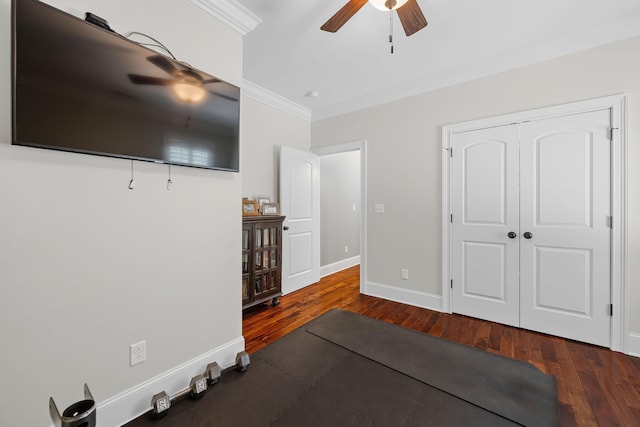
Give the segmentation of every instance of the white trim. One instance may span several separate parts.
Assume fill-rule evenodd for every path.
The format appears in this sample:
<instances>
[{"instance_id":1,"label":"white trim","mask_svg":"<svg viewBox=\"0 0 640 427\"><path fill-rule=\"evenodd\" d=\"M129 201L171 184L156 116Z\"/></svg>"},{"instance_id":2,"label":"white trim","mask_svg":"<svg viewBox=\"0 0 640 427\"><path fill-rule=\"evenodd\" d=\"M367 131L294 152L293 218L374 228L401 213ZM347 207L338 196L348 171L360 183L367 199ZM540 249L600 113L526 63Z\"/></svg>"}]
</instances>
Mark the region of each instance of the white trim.
<instances>
[{"instance_id":1,"label":"white trim","mask_svg":"<svg viewBox=\"0 0 640 427\"><path fill-rule=\"evenodd\" d=\"M234 365L237 353L244 350L244 337L240 337L182 364L102 402L97 405L96 414L99 425L106 426L121 426L147 412L151 407L150 403L153 395L163 390L172 395L188 386L189 381L193 376L203 373L208 363L216 362L224 369Z\"/></svg>"},{"instance_id":2,"label":"white trim","mask_svg":"<svg viewBox=\"0 0 640 427\"><path fill-rule=\"evenodd\" d=\"M251 82L243 79L242 94L270 106L290 114L306 121L310 122L311 118L311 110L310 110L283 97Z\"/></svg>"},{"instance_id":3,"label":"white trim","mask_svg":"<svg viewBox=\"0 0 640 427\"><path fill-rule=\"evenodd\" d=\"M339 144L312 148L313 153L320 156L347 152L356 151L360 151L360 192L361 190L360 199L361 204L360 233L360 292L365 294L367 279L367 222L368 215L367 186L367 178L368 174L367 169L367 140L362 140L358 141L350 142Z\"/></svg>"},{"instance_id":4,"label":"white trim","mask_svg":"<svg viewBox=\"0 0 640 427\"><path fill-rule=\"evenodd\" d=\"M631 356L640 357L640 334L630 333L628 335L627 345L628 343L627 351L626 353Z\"/></svg>"},{"instance_id":5,"label":"white trim","mask_svg":"<svg viewBox=\"0 0 640 427\"><path fill-rule=\"evenodd\" d=\"M443 301L441 296L382 284L372 282L368 282L364 293L367 295L427 309L438 311L442 311L442 305Z\"/></svg>"},{"instance_id":6,"label":"white trim","mask_svg":"<svg viewBox=\"0 0 640 427\"><path fill-rule=\"evenodd\" d=\"M627 344L629 333L629 307L627 259L627 154L627 97L622 95L617 97L610 97L612 127L619 129L613 133L611 166L612 186L611 205L613 224L611 247L611 278L612 282L611 301L613 305L613 310L611 336L611 349L617 351L628 352Z\"/></svg>"},{"instance_id":7,"label":"white trim","mask_svg":"<svg viewBox=\"0 0 640 427\"><path fill-rule=\"evenodd\" d=\"M357 256L351 257L340 261L325 265L320 267L320 276L321 278L338 272L354 266L360 264L360 257L358 254Z\"/></svg>"},{"instance_id":8,"label":"white trim","mask_svg":"<svg viewBox=\"0 0 640 427\"><path fill-rule=\"evenodd\" d=\"M376 106L436 90L489 76L574 53L601 46L640 35L640 28L637 15L632 15L611 24L589 29L583 32L569 35L525 48L482 60L453 69L445 70L419 79L380 90L376 92L343 101L323 108L314 109L312 116L313 121L321 120Z\"/></svg>"},{"instance_id":9,"label":"white trim","mask_svg":"<svg viewBox=\"0 0 640 427\"><path fill-rule=\"evenodd\" d=\"M441 139L442 143L442 213L441 217L442 221L442 264L441 268L442 288L442 310L447 313L452 313L450 290L450 284L452 279L451 248L451 224L450 220L452 213L450 198L451 175L450 158L450 142L452 131L450 131L448 126L443 126Z\"/></svg>"},{"instance_id":10,"label":"white trim","mask_svg":"<svg viewBox=\"0 0 640 427\"><path fill-rule=\"evenodd\" d=\"M206 12L238 32L244 36L251 31L262 22L262 19L238 2L234 0L191 0L191 2L199 7Z\"/></svg>"},{"instance_id":11,"label":"white trim","mask_svg":"<svg viewBox=\"0 0 640 427\"><path fill-rule=\"evenodd\" d=\"M627 235L627 165L626 158L627 136L627 98L624 94L547 107L444 126L442 130L442 211L443 247L442 277L443 310L451 314L451 295L450 291L451 269L451 224L448 218L451 212L450 199L450 175L451 171L449 151L453 135L457 133L534 120L541 120L547 118L607 109L612 111L612 126L620 129L614 133L612 145L612 214L614 227L612 231L611 276L612 286L611 300L614 306L612 319L610 349L628 353L628 316Z\"/></svg>"}]
</instances>

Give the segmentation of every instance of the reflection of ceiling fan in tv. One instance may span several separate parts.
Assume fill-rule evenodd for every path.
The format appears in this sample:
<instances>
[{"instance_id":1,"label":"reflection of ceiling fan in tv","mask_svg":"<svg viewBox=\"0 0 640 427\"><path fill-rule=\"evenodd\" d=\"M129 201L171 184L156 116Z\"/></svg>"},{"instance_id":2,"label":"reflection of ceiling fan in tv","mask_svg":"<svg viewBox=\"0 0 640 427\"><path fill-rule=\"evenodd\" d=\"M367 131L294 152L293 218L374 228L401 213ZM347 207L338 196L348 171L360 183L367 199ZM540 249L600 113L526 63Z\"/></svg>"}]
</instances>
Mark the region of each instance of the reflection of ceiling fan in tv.
<instances>
[{"instance_id":1,"label":"reflection of ceiling fan in tv","mask_svg":"<svg viewBox=\"0 0 640 427\"><path fill-rule=\"evenodd\" d=\"M328 20L320 29L330 32L336 32L368 2L378 9L389 11L396 11L404 29L406 35L410 36L423 28L427 26L427 22L416 0L351 0Z\"/></svg>"},{"instance_id":2,"label":"reflection of ceiling fan in tv","mask_svg":"<svg viewBox=\"0 0 640 427\"><path fill-rule=\"evenodd\" d=\"M177 66L173 62L162 55L158 54L145 58L150 62L171 76L168 78L163 78L131 74L127 75L133 84L167 86L171 87L176 96L182 101L191 104L203 101L208 91L226 99L236 100L225 95L207 90L204 85L219 83L222 81L215 78L205 78L196 70L185 63L180 62L176 62Z\"/></svg>"}]
</instances>

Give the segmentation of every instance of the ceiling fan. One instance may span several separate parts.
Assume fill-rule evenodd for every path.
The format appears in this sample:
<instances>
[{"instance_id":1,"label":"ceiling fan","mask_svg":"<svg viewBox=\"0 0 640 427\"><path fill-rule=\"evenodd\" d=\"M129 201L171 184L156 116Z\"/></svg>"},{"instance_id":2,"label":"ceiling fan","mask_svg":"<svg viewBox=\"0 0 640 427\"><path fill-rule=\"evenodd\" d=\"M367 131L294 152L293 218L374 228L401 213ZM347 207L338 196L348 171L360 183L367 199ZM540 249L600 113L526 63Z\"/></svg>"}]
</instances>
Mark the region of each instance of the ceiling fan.
<instances>
[{"instance_id":1,"label":"ceiling fan","mask_svg":"<svg viewBox=\"0 0 640 427\"><path fill-rule=\"evenodd\" d=\"M171 60L160 54L147 57L147 60L161 69L171 76L170 78L162 78L132 74L128 74L130 81L135 84L147 85L166 86L171 87L178 99L186 103L195 104L203 101L208 92L213 93L218 96L231 100L237 100L217 92L208 91L204 86L208 84L221 83L221 80L214 78L206 78L186 63L176 61L180 68L178 68Z\"/></svg>"},{"instance_id":2,"label":"ceiling fan","mask_svg":"<svg viewBox=\"0 0 640 427\"><path fill-rule=\"evenodd\" d=\"M346 4L323 25L320 30L331 32L336 32L368 2L378 9L390 11L396 10L403 27L406 35L410 36L423 28L428 24L416 0L348 0L350 1Z\"/></svg>"}]
</instances>

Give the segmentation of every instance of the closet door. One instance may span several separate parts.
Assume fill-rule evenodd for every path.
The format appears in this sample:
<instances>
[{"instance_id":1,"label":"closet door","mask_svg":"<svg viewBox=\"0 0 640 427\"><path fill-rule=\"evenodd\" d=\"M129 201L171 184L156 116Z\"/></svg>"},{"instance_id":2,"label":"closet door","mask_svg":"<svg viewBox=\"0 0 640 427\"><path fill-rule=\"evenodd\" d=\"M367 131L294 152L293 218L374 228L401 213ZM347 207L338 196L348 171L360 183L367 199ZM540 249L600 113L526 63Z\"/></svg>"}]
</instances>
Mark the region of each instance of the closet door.
<instances>
[{"instance_id":1,"label":"closet door","mask_svg":"<svg viewBox=\"0 0 640 427\"><path fill-rule=\"evenodd\" d=\"M604 346L610 345L610 318L609 314L610 294L610 143L609 138L610 110L598 111L525 123L521 124L520 151L520 320L520 327Z\"/></svg>"},{"instance_id":2,"label":"closet door","mask_svg":"<svg viewBox=\"0 0 640 427\"><path fill-rule=\"evenodd\" d=\"M518 177L518 125L499 127L455 134L452 140L452 201L453 221L452 228L453 294L452 303L454 312L515 326L519 325L518 248L519 234L518 230L519 200Z\"/></svg>"}]
</instances>

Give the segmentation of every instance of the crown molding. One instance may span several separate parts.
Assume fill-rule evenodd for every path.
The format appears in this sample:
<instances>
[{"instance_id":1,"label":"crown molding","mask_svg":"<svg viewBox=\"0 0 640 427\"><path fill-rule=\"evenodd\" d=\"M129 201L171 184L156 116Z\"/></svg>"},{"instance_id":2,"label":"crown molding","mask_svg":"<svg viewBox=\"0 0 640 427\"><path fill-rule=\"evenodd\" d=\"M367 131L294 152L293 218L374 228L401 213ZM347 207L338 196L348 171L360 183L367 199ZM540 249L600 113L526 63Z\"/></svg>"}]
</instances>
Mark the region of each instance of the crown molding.
<instances>
[{"instance_id":1,"label":"crown molding","mask_svg":"<svg viewBox=\"0 0 640 427\"><path fill-rule=\"evenodd\" d=\"M288 99L255 84L245 79L242 86L242 94L249 97L299 118L311 122L311 110L293 102Z\"/></svg>"},{"instance_id":2,"label":"crown molding","mask_svg":"<svg viewBox=\"0 0 640 427\"><path fill-rule=\"evenodd\" d=\"M314 109L312 113L312 121L321 120L369 108L443 88L489 76L571 54L595 48L634 37L640 36L640 16L635 15L605 26L593 28L586 32L579 33L552 40L513 52L508 53L425 77L420 79L347 100L322 108Z\"/></svg>"},{"instance_id":3,"label":"crown molding","mask_svg":"<svg viewBox=\"0 0 640 427\"><path fill-rule=\"evenodd\" d=\"M240 33L244 36L251 31L263 20L238 2L234 0L192 0L190 1L214 17Z\"/></svg>"}]
</instances>

